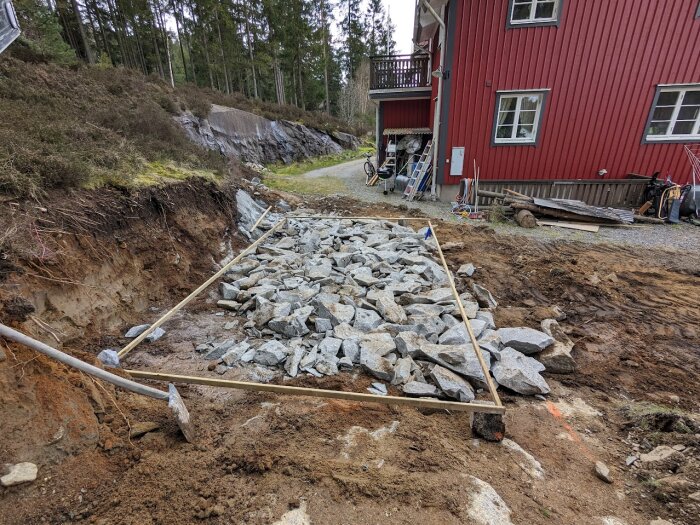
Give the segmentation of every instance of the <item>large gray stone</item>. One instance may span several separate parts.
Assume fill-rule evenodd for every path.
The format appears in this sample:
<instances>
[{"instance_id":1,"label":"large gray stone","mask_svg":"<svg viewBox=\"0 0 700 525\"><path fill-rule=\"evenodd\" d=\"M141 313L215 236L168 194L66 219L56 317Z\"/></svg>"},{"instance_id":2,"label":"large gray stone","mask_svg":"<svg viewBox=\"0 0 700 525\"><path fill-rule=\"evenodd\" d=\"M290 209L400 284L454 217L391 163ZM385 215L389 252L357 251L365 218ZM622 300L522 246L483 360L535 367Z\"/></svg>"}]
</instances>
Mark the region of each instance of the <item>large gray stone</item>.
<instances>
[{"instance_id":1,"label":"large gray stone","mask_svg":"<svg viewBox=\"0 0 700 525\"><path fill-rule=\"evenodd\" d=\"M334 327L344 323L351 323L355 314L355 309L353 306L330 302L328 301L321 301L318 305L318 313L321 317L330 319Z\"/></svg>"},{"instance_id":2,"label":"large gray stone","mask_svg":"<svg viewBox=\"0 0 700 525\"><path fill-rule=\"evenodd\" d=\"M407 323L413 326L412 330L421 335L427 338L433 337L436 341L440 334L444 332L447 327L443 321L437 316L409 316L407 319Z\"/></svg>"},{"instance_id":3,"label":"large gray stone","mask_svg":"<svg viewBox=\"0 0 700 525\"><path fill-rule=\"evenodd\" d=\"M472 295L468 293L462 293L460 297L461 302L466 314L469 319L475 319L479 310L479 305Z\"/></svg>"},{"instance_id":4,"label":"large gray stone","mask_svg":"<svg viewBox=\"0 0 700 525\"><path fill-rule=\"evenodd\" d=\"M474 273L476 269L472 263L468 263L463 265L457 270L457 274L463 276L471 277Z\"/></svg>"},{"instance_id":5,"label":"large gray stone","mask_svg":"<svg viewBox=\"0 0 700 525\"><path fill-rule=\"evenodd\" d=\"M413 316L441 316L445 311L445 306L435 304L419 303L409 305L404 308L406 314Z\"/></svg>"},{"instance_id":6,"label":"large gray stone","mask_svg":"<svg viewBox=\"0 0 700 525\"><path fill-rule=\"evenodd\" d=\"M22 462L10 466L8 473L0 478L0 484L5 487L8 487L20 484L34 481L37 478L38 468L34 463L26 462Z\"/></svg>"},{"instance_id":7,"label":"large gray stone","mask_svg":"<svg viewBox=\"0 0 700 525\"><path fill-rule=\"evenodd\" d=\"M479 304L483 308L496 308L498 304L494 297L487 289L480 285L476 283L472 283L471 287L474 294Z\"/></svg>"},{"instance_id":8,"label":"large gray stone","mask_svg":"<svg viewBox=\"0 0 700 525\"><path fill-rule=\"evenodd\" d=\"M109 367L118 368L120 365L120 360L118 354L118 352L112 349L104 349L99 353L97 357L104 367ZM4 361L4 351L0 350L0 362Z\"/></svg>"},{"instance_id":9,"label":"large gray stone","mask_svg":"<svg viewBox=\"0 0 700 525\"><path fill-rule=\"evenodd\" d=\"M518 327L516 328L500 328L497 332L504 346L512 348L524 354L529 355L540 352L549 346L554 343L554 338L541 331L526 327Z\"/></svg>"},{"instance_id":10,"label":"large gray stone","mask_svg":"<svg viewBox=\"0 0 700 525\"><path fill-rule=\"evenodd\" d=\"M308 318L313 311L313 306L307 306L296 310L287 316L271 320L267 326L272 330L290 339L296 337L300 337L309 333L310 331L306 325Z\"/></svg>"},{"instance_id":11,"label":"large gray stone","mask_svg":"<svg viewBox=\"0 0 700 525\"><path fill-rule=\"evenodd\" d=\"M358 330L347 323L341 323L334 327L333 331L333 335L338 338L343 340L348 339L358 339L365 335L362 331Z\"/></svg>"},{"instance_id":12,"label":"large gray stone","mask_svg":"<svg viewBox=\"0 0 700 525\"><path fill-rule=\"evenodd\" d=\"M139 336L147 330L152 325L148 324L141 325L135 326L129 329L124 336L126 338L135 338ZM163 336L165 332L162 328L158 327L152 332L144 339L147 342L153 342L157 340Z\"/></svg>"},{"instance_id":13,"label":"large gray stone","mask_svg":"<svg viewBox=\"0 0 700 525\"><path fill-rule=\"evenodd\" d=\"M364 334L360 337L360 346L361 350L366 350L371 351L381 356L385 355L396 350L396 345L394 339L390 334L383 332Z\"/></svg>"},{"instance_id":14,"label":"large gray stone","mask_svg":"<svg viewBox=\"0 0 700 525\"><path fill-rule=\"evenodd\" d=\"M287 359L284 366L286 371L288 375L292 377L296 377L298 373L300 364L302 359L305 354L305 350L303 346L296 346L293 351L293 352Z\"/></svg>"},{"instance_id":15,"label":"large gray stone","mask_svg":"<svg viewBox=\"0 0 700 525\"><path fill-rule=\"evenodd\" d=\"M439 338L439 344L462 344L471 342L467 329L463 323L458 324L453 326L443 333ZM473 319L469 321L475 337L478 338L483 332L486 324L483 320Z\"/></svg>"},{"instance_id":16,"label":"large gray stone","mask_svg":"<svg viewBox=\"0 0 700 525\"><path fill-rule=\"evenodd\" d=\"M384 381L392 381L394 373L393 367L390 361L374 352L372 350L362 349L360 353L360 363L363 368L372 375L377 378Z\"/></svg>"},{"instance_id":17,"label":"large gray stone","mask_svg":"<svg viewBox=\"0 0 700 525\"><path fill-rule=\"evenodd\" d=\"M476 525L513 525L511 518L511 512L505 502L491 485L471 475L465 475L471 482L474 488L470 492L470 503L467 509L468 523ZM492 414L487 414L487 416L492 416Z\"/></svg>"},{"instance_id":18,"label":"large gray stone","mask_svg":"<svg viewBox=\"0 0 700 525\"><path fill-rule=\"evenodd\" d=\"M229 339L219 343L215 343L210 351L205 354L205 359L210 360L219 360L237 343L236 339Z\"/></svg>"},{"instance_id":19,"label":"large gray stone","mask_svg":"<svg viewBox=\"0 0 700 525\"><path fill-rule=\"evenodd\" d=\"M492 312L485 310L481 310L476 313L476 319L480 320L485 322L486 324L485 328L492 330L496 328L494 317Z\"/></svg>"},{"instance_id":20,"label":"large gray stone","mask_svg":"<svg viewBox=\"0 0 700 525\"><path fill-rule=\"evenodd\" d=\"M407 356L402 358L398 359L394 365L394 376L391 382L392 385L400 385L405 383L409 381L411 377L411 373L415 367L415 363L413 362L412 358Z\"/></svg>"},{"instance_id":21,"label":"large gray stone","mask_svg":"<svg viewBox=\"0 0 700 525\"><path fill-rule=\"evenodd\" d=\"M491 370L496 381L501 385L514 391L524 395L546 394L550 392L550 388L539 372L544 371L544 366L536 360L523 354L512 348L507 347L500 351L500 360L496 361Z\"/></svg>"},{"instance_id":22,"label":"large gray stone","mask_svg":"<svg viewBox=\"0 0 700 525\"><path fill-rule=\"evenodd\" d=\"M220 285L220 292L222 299L226 300L230 300L232 301L236 299L240 290L236 286L223 282Z\"/></svg>"},{"instance_id":23,"label":"large gray stone","mask_svg":"<svg viewBox=\"0 0 700 525\"><path fill-rule=\"evenodd\" d=\"M221 358L222 362L229 367L239 361L243 355L251 347L248 343L244 341L235 345L228 350Z\"/></svg>"},{"instance_id":24,"label":"large gray stone","mask_svg":"<svg viewBox=\"0 0 700 525\"><path fill-rule=\"evenodd\" d=\"M373 277L371 269L367 267L362 267L352 272L352 277L359 285L367 287L372 286L378 283L380 279Z\"/></svg>"},{"instance_id":25,"label":"large gray stone","mask_svg":"<svg viewBox=\"0 0 700 525\"><path fill-rule=\"evenodd\" d=\"M318 344L318 349L322 356L327 356L336 357L341 348L342 340L337 338L331 337L327 337Z\"/></svg>"},{"instance_id":26,"label":"large gray stone","mask_svg":"<svg viewBox=\"0 0 700 525\"><path fill-rule=\"evenodd\" d=\"M321 318L316 318L315 323L315 329L317 333L325 333L333 329L332 323L329 319Z\"/></svg>"},{"instance_id":27,"label":"large gray stone","mask_svg":"<svg viewBox=\"0 0 700 525\"><path fill-rule=\"evenodd\" d=\"M342 352L345 357L350 359L354 363L359 363L360 359L360 350L359 339L347 339L343 340L341 348L342 348Z\"/></svg>"},{"instance_id":28,"label":"large gray stone","mask_svg":"<svg viewBox=\"0 0 700 525\"><path fill-rule=\"evenodd\" d=\"M322 355L319 358L315 365L315 369L322 374L328 376L337 375L339 371L338 368L338 358L334 356Z\"/></svg>"},{"instance_id":29,"label":"large gray stone","mask_svg":"<svg viewBox=\"0 0 700 525\"><path fill-rule=\"evenodd\" d=\"M456 345L442 345L425 342L420 345L420 348L413 357L415 359L425 359L449 369L457 373L471 381L477 386L482 387L486 386L486 380L478 358L470 344ZM491 357L489 353L485 351L480 351L488 369L490 367Z\"/></svg>"},{"instance_id":30,"label":"large gray stone","mask_svg":"<svg viewBox=\"0 0 700 525\"><path fill-rule=\"evenodd\" d=\"M327 259L323 259L319 262L313 262L311 261L307 262L305 269L305 274L307 278L313 281L321 280L330 277L332 271L332 267L331 262Z\"/></svg>"},{"instance_id":31,"label":"large gray stone","mask_svg":"<svg viewBox=\"0 0 700 525\"><path fill-rule=\"evenodd\" d=\"M343 268L347 267L350 263L354 254L355 253L349 252L337 252L330 254L330 258L332 258L334 262L336 267Z\"/></svg>"},{"instance_id":32,"label":"large gray stone","mask_svg":"<svg viewBox=\"0 0 700 525\"><path fill-rule=\"evenodd\" d=\"M574 343L563 330L557 321L553 319L546 319L541 322L542 331L556 340L554 343L540 353L536 357L546 368L548 372L563 374L567 374L575 372L577 367L576 363L571 355L574 345Z\"/></svg>"},{"instance_id":33,"label":"large gray stone","mask_svg":"<svg viewBox=\"0 0 700 525\"><path fill-rule=\"evenodd\" d=\"M407 322L407 315L403 308L394 301L393 296L390 292L386 292L386 294L377 298L375 303L377 309L383 318L390 323L403 324Z\"/></svg>"},{"instance_id":34,"label":"large gray stone","mask_svg":"<svg viewBox=\"0 0 700 525\"><path fill-rule=\"evenodd\" d=\"M415 332L411 331L406 331L398 334L394 339L396 347L400 354L404 357L408 356L415 357L419 352L421 344L426 343L425 339Z\"/></svg>"},{"instance_id":35,"label":"large gray stone","mask_svg":"<svg viewBox=\"0 0 700 525\"><path fill-rule=\"evenodd\" d=\"M383 321L382 317L374 311L361 308L357 308L355 311L355 318L353 323L353 327L364 332L368 332L379 326Z\"/></svg>"},{"instance_id":36,"label":"large gray stone","mask_svg":"<svg viewBox=\"0 0 700 525\"><path fill-rule=\"evenodd\" d=\"M283 344L275 340L265 342L256 352L253 361L259 364L269 366L274 366L279 364L287 358L287 349Z\"/></svg>"},{"instance_id":37,"label":"large gray stone","mask_svg":"<svg viewBox=\"0 0 700 525\"><path fill-rule=\"evenodd\" d=\"M408 396L417 397L438 397L438 392L437 388L433 385L416 381L411 381L403 385L402 389L404 393Z\"/></svg>"},{"instance_id":38,"label":"large gray stone","mask_svg":"<svg viewBox=\"0 0 700 525\"><path fill-rule=\"evenodd\" d=\"M299 369L302 370L309 371L315 365L319 358L319 352L317 347L314 347L313 349L303 356L299 364Z\"/></svg>"},{"instance_id":39,"label":"large gray stone","mask_svg":"<svg viewBox=\"0 0 700 525\"><path fill-rule=\"evenodd\" d=\"M430 377L438 388L447 396L456 399L461 402L469 402L475 399L474 391L471 385L465 380L451 371L439 365L435 365L430 373Z\"/></svg>"}]
</instances>

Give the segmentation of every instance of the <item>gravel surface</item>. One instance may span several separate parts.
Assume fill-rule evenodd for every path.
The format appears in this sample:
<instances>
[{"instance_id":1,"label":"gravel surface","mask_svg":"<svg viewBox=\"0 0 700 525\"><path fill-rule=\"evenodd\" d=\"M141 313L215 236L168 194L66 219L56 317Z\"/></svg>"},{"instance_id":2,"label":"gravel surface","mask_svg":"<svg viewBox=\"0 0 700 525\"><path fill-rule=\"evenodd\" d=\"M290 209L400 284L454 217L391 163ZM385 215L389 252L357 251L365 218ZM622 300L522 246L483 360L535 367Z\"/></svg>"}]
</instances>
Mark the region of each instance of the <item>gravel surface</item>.
<instances>
[{"instance_id":1,"label":"gravel surface","mask_svg":"<svg viewBox=\"0 0 700 525\"><path fill-rule=\"evenodd\" d=\"M700 227L685 223L677 225L654 225L642 224L625 227L601 227L597 233L579 231L555 227L541 227L533 229L525 229L510 221L500 223L488 223L497 232L506 235L520 235L539 239L544 241L567 240L597 244L602 243L618 244L672 251L700 253ZM384 183L371 187L365 186L364 158L342 164L313 171L303 175L308 178L321 177L330 177L339 179L338 194L370 203L386 203L398 206L403 205L420 210L428 216L453 222L459 222L474 225L483 225L484 221L475 221L459 218L451 213L451 204L444 202L420 201L406 202L399 191L383 195Z\"/></svg>"}]
</instances>

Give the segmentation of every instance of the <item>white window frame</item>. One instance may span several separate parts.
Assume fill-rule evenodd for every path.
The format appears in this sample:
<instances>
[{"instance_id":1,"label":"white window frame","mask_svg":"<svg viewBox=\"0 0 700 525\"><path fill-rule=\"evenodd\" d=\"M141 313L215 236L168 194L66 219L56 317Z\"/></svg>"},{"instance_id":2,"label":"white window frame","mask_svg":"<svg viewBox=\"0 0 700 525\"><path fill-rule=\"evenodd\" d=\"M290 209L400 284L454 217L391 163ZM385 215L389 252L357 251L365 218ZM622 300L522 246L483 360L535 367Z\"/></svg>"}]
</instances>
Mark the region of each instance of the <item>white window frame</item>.
<instances>
[{"instance_id":1,"label":"white window frame","mask_svg":"<svg viewBox=\"0 0 700 525\"><path fill-rule=\"evenodd\" d=\"M681 142L693 142L700 141L700 111L696 117L692 132L689 134L673 134L673 130L678 121L678 117L687 92L692 91L700 91L700 84L679 84L677 85L664 85L658 86L644 132L644 139L646 143ZM663 107L673 107L674 109L669 122L666 134L662 135L652 135L649 133L655 111L659 107L658 103L660 95L669 92L679 92L679 96L674 106L660 106Z\"/></svg>"},{"instance_id":2,"label":"white window frame","mask_svg":"<svg viewBox=\"0 0 700 525\"><path fill-rule=\"evenodd\" d=\"M544 107L549 89L534 89L530 90L506 91L497 91L495 113L492 140L492 145L534 145L538 144L540 127L543 115ZM516 136L518 127L520 123L520 115L522 99L536 94L540 98L536 111L533 126L532 138L519 138ZM501 113L501 99L506 98L518 97L517 98L514 120L512 125L513 129L511 137L506 138L502 137L498 137L499 117Z\"/></svg>"},{"instance_id":3,"label":"white window frame","mask_svg":"<svg viewBox=\"0 0 700 525\"><path fill-rule=\"evenodd\" d=\"M552 16L547 18L536 18L536 8L538 3L553 1L551 0L510 0L509 11L508 17L510 26L536 25L545 24L550 25L558 23L563 0L554 0L554 10ZM518 5L531 4L530 17L525 20L514 20L514 15L516 4Z\"/></svg>"}]
</instances>

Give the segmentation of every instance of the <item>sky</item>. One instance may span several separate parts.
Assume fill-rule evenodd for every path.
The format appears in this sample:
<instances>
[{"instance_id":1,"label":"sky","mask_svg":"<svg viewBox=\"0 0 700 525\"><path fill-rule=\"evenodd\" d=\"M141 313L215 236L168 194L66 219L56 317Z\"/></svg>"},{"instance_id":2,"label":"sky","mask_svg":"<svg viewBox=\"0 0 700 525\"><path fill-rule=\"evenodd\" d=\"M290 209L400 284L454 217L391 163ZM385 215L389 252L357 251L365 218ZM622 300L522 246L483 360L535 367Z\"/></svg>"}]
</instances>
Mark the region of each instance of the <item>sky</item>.
<instances>
[{"instance_id":1,"label":"sky","mask_svg":"<svg viewBox=\"0 0 700 525\"><path fill-rule=\"evenodd\" d=\"M396 29L394 37L397 45L396 50L397 54L409 54L412 50L412 37L414 17L415 0L385 0L385 4L389 10L392 20L396 27Z\"/></svg>"}]
</instances>

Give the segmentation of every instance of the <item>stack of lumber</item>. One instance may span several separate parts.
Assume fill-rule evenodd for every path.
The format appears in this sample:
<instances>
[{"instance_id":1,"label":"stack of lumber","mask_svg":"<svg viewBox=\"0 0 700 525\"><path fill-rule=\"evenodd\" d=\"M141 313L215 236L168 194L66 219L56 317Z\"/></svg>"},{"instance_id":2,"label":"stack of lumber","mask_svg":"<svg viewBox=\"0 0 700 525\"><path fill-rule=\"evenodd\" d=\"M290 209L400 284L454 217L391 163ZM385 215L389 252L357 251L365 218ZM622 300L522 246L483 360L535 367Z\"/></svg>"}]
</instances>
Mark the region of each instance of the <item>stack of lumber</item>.
<instances>
[{"instance_id":1,"label":"stack of lumber","mask_svg":"<svg viewBox=\"0 0 700 525\"><path fill-rule=\"evenodd\" d=\"M539 225L544 226L555 226L594 232L598 230L599 226L622 226L631 224L635 222L653 222L649 218L635 215L633 211L606 207L598 207L589 205L582 201L565 199L547 199L535 198L506 189L503 193L479 190L477 195L482 198L493 199L514 213L516 222L521 226L527 228L533 228ZM538 218L553 218L561 221L542 220Z\"/></svg>"}]
</instances>

